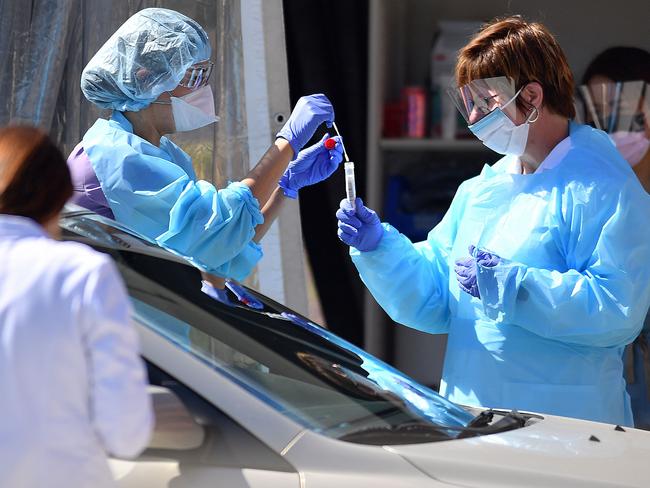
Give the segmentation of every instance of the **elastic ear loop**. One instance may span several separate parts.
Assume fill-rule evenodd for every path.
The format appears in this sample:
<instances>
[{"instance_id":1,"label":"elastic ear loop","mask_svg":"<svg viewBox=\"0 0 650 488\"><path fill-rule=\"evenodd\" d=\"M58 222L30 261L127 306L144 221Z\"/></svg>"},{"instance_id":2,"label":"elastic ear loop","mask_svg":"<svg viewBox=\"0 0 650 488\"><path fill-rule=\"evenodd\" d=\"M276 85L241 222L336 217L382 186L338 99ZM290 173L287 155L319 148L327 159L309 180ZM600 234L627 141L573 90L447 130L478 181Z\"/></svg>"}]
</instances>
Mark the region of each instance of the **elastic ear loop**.
<instances>
[{"instance_id":1,"label":"elastic ear loop","mask_svg":"<svg viewBox=\"0 0 650 488\"><path fill-rule=\"evenodd\" d=\"M539 118L539 111L537 107L533 107L534 112L532 112L531 110L531 114L528 118L526 122L527 123L531 124L536 122ZM516 98L521 92L526 85L523 85L515 94L506 104L501 107L501 111L502 110L508 105L516 99ZM531 117L533 113L535 114L535 119L531 118Z\"/></svg>"}]
</instances>

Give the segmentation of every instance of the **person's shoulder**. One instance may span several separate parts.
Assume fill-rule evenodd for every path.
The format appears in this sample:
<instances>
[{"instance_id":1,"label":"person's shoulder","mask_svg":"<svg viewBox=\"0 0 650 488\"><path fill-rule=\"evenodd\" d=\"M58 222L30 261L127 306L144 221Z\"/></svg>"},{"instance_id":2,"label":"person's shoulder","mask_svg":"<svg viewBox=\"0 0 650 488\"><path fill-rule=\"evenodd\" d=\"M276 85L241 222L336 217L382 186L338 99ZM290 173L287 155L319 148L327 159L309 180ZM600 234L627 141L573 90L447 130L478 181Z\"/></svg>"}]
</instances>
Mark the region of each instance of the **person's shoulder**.
<instances>
[{"instance_id":1,"label":"person's shoulder","mask_svg":"<svg viewBox=\"0 0 650 488\"><path fill-rule=\"evenodd\" d=\"M112 260L107 254L96 251L90 247L82 243L67 241L52 241L47 252L48 259L57 265L53 266L61 273L75 275L80 279L84 277L101 271L107 267L113 267Z\"/></svg>"},{"instance_id":2,"label":"person's shoulder","mask_svg":"<svg viewBox=\"0 0 650 488\"><path fill-rule=\"evenodd\" d=\"M470 192L478 185L497 176L508 172L513 163L513 156L504 156L491 165L487 164L484 165L480 173L463 181L460 185L457 194L461 194L466 192Z\"/></svg>"},{"instance_id":3,"label":"person's shoulder","mask_svg":"<svg viewBox=\"0 0 650 488\"><path fill-rule=\"evenodd\" d=\"M20 244L20 256L19 260L22 264L17 263L16 267L22 266L29 275L38 277L42 293L64 300L71 299L89 284L98 282L117 274L117 270L109 255L99 252L82 243L67 241L60 241L44 236L36 236L24 239Z\"/></svg>"},{"instance_id":4,"label":"person's shoulder","mask_svg":"<svg viewBox=\"0 0 650 488\"><path fill-rule=\"evenodd\" d=\"M600 206L606 202L627 201L632 201L650 212L650 198L641 185L633 170L616 148L614 144L605 132L588 126L576 124L571 133L571 145L565 156L565 160L561 166L559 183L563 185L566 192L571 193L574 203L585 202Z\"/></svg>"},{"instance_id":5,"label":"person's shoulder","mask_svg":"<svg viewBox=\"0 0 650 488\"><path fill-rule=\"evenodd\" d=\"M562 172L568 179L582 181L586 184L601 185L613 185L619 187L629 180L634 180L636 176L630 166L621 155L608 135L602 131L589 126L572 123L572 127L568 149L563 159Z\"/></svg>"},{"instance_id":6,"label":"person's shoulder","mask_svg":"<svg viewBox=\"0 0 650 488\"><path fill-rule=\"evenodd\" d=\"M121 153L127 154L132 153L146 153L149 146L154 147L154 146L132 132L130 124L126 120L122 114L118 117L114 116L110 119L99 118L88 130L84 135L82 141L82 145L86 153L92 155L91 160L96 159L98 155L113 159Z\"/></svg>"},{"instance_id":7,"label":"person's shoulder","mask_svg":"<svg viewBox=\"0 0 650 488\"><path fill-rule=\"evenodd\" d=\"M143 164L148 166L151 162L162 163L169 161L169 156L165 151L132 132L132 128L123 115L114 115L110 120L98 119L92 127L87 131L82 140L82 146L96 170L103 168L109 169L112 174L116 174L114 169L127 161L134 165ZM179 147L178 151L183 152Z\"/></svg>"},{"instance_id":8,"label":"person's shoulder","mask_svg":"<svg viewBox=\"0 0 650 488\"><path fill-rule=\"evenodd\" d=\"M618 174L623 169L623 173L631 174L629 166L620 153L608 135L603 131L587 125L573 124L570 136L570 147L568 155L571 160L576 160L583 165L586 160L591 168L598 168L599 172Z\"/></svg>"}]
</instances>

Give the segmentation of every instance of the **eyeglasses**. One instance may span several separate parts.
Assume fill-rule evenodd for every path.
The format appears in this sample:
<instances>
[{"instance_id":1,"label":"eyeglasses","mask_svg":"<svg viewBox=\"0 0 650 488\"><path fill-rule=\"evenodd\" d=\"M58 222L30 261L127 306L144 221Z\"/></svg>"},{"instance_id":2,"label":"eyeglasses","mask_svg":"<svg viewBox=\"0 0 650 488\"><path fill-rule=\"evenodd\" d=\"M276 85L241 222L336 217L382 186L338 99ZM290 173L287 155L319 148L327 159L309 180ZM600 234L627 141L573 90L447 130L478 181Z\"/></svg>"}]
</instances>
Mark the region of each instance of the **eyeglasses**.
<instances>
[{"instance_id":1,"label":"eyeglasses","mask_svg":"<svg viewBox=\"0 0 650 488\"><path fill-rule=\"evenodd\" d=\"M184 77L179 84L184 87L192 89L196 89L206 85L208 82L213 69L214 63L209 62L198 65L191 66L186 72Z\"/></svg>"}]
</instances>

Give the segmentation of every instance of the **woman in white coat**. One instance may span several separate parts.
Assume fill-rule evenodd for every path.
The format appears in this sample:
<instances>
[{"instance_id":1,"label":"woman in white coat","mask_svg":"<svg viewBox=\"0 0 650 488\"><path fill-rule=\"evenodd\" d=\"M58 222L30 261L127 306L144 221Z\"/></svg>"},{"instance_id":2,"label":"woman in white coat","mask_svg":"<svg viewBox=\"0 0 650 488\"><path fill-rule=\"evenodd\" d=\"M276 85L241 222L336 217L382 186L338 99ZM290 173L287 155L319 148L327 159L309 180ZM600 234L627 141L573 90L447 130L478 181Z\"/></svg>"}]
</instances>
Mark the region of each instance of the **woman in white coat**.
<instances>
[{"instance_id":1,"label":"woman in white coat","mask_svg":"<svg viewBox=\"0 0 650 488\"><path fill-rule=\"evenodd\" d=\"M72 185L65 159L46 135L38 130L25 127L0 129L0 487L96 487L114 486L106 456L132 457L138 455L148 442L153 421L143 365L139 357L137 336L129 317L129 304L123 283L109 258L81 244L56 241L58 216L65 202L72 194Z\"/></svg>"}]
</instances>

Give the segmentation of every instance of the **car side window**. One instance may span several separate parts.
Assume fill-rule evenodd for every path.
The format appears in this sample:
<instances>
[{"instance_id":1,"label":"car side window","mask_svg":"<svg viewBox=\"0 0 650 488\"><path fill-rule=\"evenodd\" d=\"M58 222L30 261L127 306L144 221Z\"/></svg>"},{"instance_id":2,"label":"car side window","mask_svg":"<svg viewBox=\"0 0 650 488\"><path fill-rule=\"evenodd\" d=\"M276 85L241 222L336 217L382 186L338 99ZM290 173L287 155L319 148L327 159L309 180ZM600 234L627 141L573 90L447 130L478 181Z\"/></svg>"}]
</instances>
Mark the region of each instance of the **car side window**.
<instances>
[{"instance_id":1,"label":"car side window","mask_svg":"<svg viewBox=\"0 0 650 488\"><path fill-rule=\"evenodd\" d=\"M171 390L185 406L195 421L204 431L203 441L200 446L188 449L183 445L176 448L149 448L141 455L147 459L156 458L171 459L179 462L181 474L183 465L206 464L215 467L230 467L269 470L283 472L295 472L292 466L247 430L215 406L188 387L161 369L145 360L150 384Z\"/></svg>"}]
</instances>

